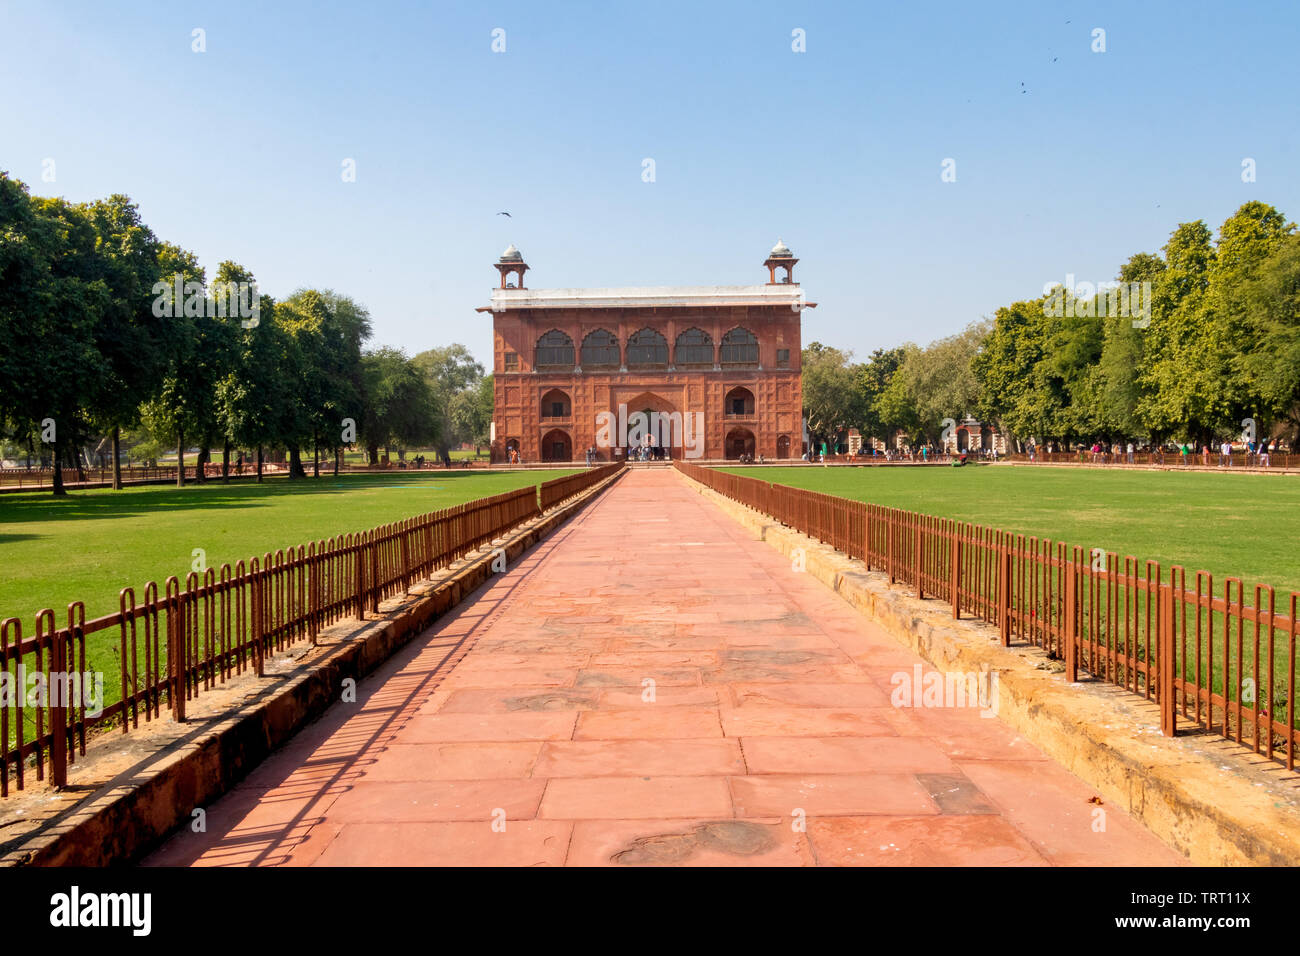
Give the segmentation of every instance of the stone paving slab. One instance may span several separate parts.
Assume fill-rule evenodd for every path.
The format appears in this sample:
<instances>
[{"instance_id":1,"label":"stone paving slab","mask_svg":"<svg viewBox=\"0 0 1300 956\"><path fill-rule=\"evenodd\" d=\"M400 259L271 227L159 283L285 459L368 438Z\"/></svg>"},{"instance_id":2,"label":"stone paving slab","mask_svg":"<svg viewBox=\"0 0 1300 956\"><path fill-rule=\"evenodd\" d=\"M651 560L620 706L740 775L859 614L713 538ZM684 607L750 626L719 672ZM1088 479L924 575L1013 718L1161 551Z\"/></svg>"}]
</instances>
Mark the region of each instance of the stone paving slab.
<instances>
[{"instance_id":1,"label":"stone paving slab","mask_svg":"<svg viewBox=\"0 0 1300 956\"><path fill-rule=\"evenodd\" d=\"M923 662L735 523L668 470L636 471L359 685L356 702L340 702L207 811L207 832L182 831L145 861L149 865L1174 865L1185 860L1002 722L973 707L894 707L890 693Z\"/></svg>"}]
</instances>

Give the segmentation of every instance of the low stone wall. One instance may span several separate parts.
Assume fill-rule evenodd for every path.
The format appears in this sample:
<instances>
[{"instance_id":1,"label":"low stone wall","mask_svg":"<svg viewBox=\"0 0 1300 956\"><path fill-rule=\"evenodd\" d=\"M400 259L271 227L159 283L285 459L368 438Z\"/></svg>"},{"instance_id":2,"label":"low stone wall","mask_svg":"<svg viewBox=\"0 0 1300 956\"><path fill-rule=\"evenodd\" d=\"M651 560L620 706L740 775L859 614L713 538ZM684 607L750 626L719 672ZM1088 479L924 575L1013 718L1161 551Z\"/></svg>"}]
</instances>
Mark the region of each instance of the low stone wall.
<instances>
[{"instance_id":1,"label":"low stone wall","mask_svg":"<svg viewBox=\"0 0 1300 956\"><path fill-rule=\"evenodd\" d=\"M68 789L58 791L38 786L0 803L0 866L36 865L101 866L136 861L191 817L193 808L204 807L233 787L269 754L340 699L346 680L359 681L486 582L494 574L492 564L499 549L511 563L624 475L620 472L543 516L536 518L428 581L414 586L410 595L382 604L379 615L364 621L346 620L321 632L318 647L302 646L266 662L266 678L244 675L190 702L189 720L178 724L165 716L126 735L107 732L88 744L87 755L70 768Z\"/></svg>"},{"instance_id":2,"label":"low stone wall","mask_svg":"<svg viewBox=\"0 0 1300 956\"><path fill-rule=\"evenodd\" d=\"M1173 739L1161 735L1157 705L1112 685L1100 682L1066 683L1059 665L1036 647L1002 647L996 629L976 622L953 620L948 603L918 600L899 586L891 587L883 573L868 572L862 564L682 475L682 479L752 533L788 557L801 548L806 571L941 672L998 673L998 716L1052 758L1097 789L1106 800L1120 806L1196 865L1300 865L1300 776L1216 734L1189 728Z\"/></svg>"}]
</instances>

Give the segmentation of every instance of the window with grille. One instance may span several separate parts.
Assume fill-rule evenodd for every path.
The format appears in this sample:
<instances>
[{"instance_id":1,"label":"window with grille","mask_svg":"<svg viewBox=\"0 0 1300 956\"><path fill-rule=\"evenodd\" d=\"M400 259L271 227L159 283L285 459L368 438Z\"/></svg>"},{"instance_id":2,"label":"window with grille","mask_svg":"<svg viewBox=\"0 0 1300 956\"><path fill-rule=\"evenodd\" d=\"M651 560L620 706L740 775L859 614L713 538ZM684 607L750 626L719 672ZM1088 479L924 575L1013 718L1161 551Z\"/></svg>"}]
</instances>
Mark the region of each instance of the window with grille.
<instances>
[{"instance_id":1,"label":"window with grille","mask_svg":"<svg viewBox=\"0 0 1300 956\"><path fill-rule=\"evenodd\" d=\"M728 332L723 338L721 348L721 364L732 366L757 366L759 358L759 346L757 338L748 330L741 328L736 328Z\"/></svg>"},{"instance_id":2,"label":"window with grille","mask_svg":"<svg viewBox=\"0 0 1300 956\"><path fill-rule=\"evenodd\" d=\"M536 369L553 368L573 368L575 353L572 341L567 334L557 330L552 330L543 335L537 342L535 353L535 365Z\"/></svg>"},{"instance_id":3,"label":"window with grille","mask_svg":"<svg viewBox=\"0 0 1300 956\"><path fill-rule=\"evenodd\" d=\"M517 372L519 367L518 355L514 352L507 351L504 355L504 371L509 372Z\"/></svg>"},{"instance_id":4,"label":"window with grille","mask_svg":"<svg viewBox=\"0 0 1300 956\"><path fill-rule=\"evenodd\" d=\"M754 395L746 388L736 388L727 393L725 400L726 414L734 416L752 416L754 412Z\"/></svg>"},{"instance_id":5,"label":"window with grille","mask_svg":"<svg viewBox=\"0 0 1300 956\"><path fill-rule=\"evenodd\" d=\"M629 337L627 349L627 359L628 367L650 367L659 366L666 367L668 363L668 348L666 340L662 334L650 329L643 329Z\"/></svg>"},{"instance_id":6,"label":"window with grille","mask_svg":"<svg viewBox=\"0 0 1300 956\"><path fill-rule=\"evenodd\" d=\"M714 363L714 348L710 335L697 328L692 328L678 335L676 340L674 364L678 367L712 367Z\"/></svg>"},{"instance_id":7,"label":"window with grille","mask_svg":"<svg viewBox=\"0 0 1300 956\"><path fill-rule=\"evenodd\" d=\"M790 350L788 349L778 349L776 353L776 363L778 368L789 368Z\"/></svg>"},{"instance_id":8,"label":"window with grille","mask_svg":"<svg viewBox=\"0 0 1300 956\"><path fill-rule=\"evenodd\" d=\"M606 330L601 329L589 333L583 340L581 351L581 365L584 370L589 369L611 368L616 369L620 366L620 352L617 339L614 334Z\"/></svg>"}]
</instances>

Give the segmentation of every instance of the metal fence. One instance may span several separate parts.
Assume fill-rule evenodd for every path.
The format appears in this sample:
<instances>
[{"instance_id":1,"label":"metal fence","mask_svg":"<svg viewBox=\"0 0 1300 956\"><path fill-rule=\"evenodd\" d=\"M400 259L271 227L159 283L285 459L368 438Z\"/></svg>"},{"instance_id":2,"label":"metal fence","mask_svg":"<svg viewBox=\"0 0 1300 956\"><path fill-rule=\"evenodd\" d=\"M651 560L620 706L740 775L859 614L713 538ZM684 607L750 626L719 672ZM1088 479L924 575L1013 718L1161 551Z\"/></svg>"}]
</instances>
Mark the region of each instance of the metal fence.
<instances>
[{"instance_id":1,"label":"metal fence","mask_svg":"<svg viewBox=\"0 0 1300 956\"><path fill-rule=\"evenodd\" d=\"M1175 565L1164 571L1158 563L945 518L874 505L678 462L676 467L687 477L827 544L914 590L918 597L946 601L954 619L966 616L997 626L1002 644L1027 643L1041 648L1062 664L1067 681L1076 682L1081 671L1159 704L1162 733L1174 736L1180 718L1244 745L1293 769L1298 738L1295 717L1297 615L1300 592L1281 597L1268 585L1247 586L1240 577L1225 577L1217 587L1213 575Z\"/></svg>"},{"instance_id":2,"label":"metal fence","mask_svg":"<svg viewBox=\"0 0 1300 956\"><path fill-rule=\"evenodd\" d=\"M999 456L999 460L1006 461L1053 464L1075 464L1177 468L1182 467L1196 468L1219 467L1238 469L1291 470L1300 467L1300 455L1275 451L1266 455L1238 451L1226 458L1217 450L1196 450L1184 455L1177 451L1162 450L1134 452L1131 457L1124 451L1101 452L1083 449L1070 452L1054 452L1036 451L1032 457L1026 453L1010 453Z\"/></svg>"},{"instance_id":3,"label":"metal fence","mask_svg":"<svg viewBox=\"0 0 1300 956\"><path fill-rule=\"evenodd\" d=\"M21 619L12 617L0 622L0 797L24 788L30 764L38 781L48 777L55 786L66 785L68 766L84 755L87 729L116 720L124 734L170 711L176 720L185 720L187 702L249 669L262 677L265 658L297 642L316 643L320 630L341 619L376 614L382 600L410 591L412 585L566 499L605 480L623 466L613 465L474 501L361 532L314 542L187 576L183 584L173 575L161 587L150 581L138 595L133 587L121 589L119 612L86 622L84 601L69 602L64 623L47 607L36 614L34 634L25 636ZM118 673L95 676L87 668L87 638L111 641L118 657ZM118 695L110 702L104 688L86 688L97 679L117 684Z\"/></svg>"},{"instance_id":4,"label":"metal fence","mask_svg":"<svg viewBox=\"0 0 1300 956\"><path fill-rule=\"evenodd\" d=\"M601 466L569 476L541 483L538 487L540 506L544 512L571 497L604 480L625 467L621 462Z\"/></svg>"}]
</instances>

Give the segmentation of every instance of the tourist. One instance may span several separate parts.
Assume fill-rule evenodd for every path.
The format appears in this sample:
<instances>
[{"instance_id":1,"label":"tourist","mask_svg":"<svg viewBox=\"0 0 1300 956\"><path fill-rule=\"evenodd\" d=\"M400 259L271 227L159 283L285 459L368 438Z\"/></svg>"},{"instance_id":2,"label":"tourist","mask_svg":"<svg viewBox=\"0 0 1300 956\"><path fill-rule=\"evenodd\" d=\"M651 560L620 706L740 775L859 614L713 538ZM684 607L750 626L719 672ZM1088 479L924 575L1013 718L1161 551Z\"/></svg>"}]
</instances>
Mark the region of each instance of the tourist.
<instances>
[{"instance_id":1,"label":"tourist","mask_svg":"<svg viewBox=\"0 0 1300 956\"><path fill-rule=\"evenodd\" d=\"M1258 465L1261 467L1270 467L1270 440L1266 438L1260 443L1259 450Z\"/></svg>"},{"instance_id":2,"label":"tourist","mask_svg":"<svg viewBox=\"0 0 1300 956\"><path fill-rule=\"evenodd\" d=\"M1228 468L1232 467L1232 455L1233 447L1231 441L1226 440L1222 443L1221 450L1221 461L1227 464L1223 465Z\"/></svg>"},{"instance_id":3,"label":"tourist","mask_svg":"<svg viewBox=\"0 0 1300 956\"><path fill-rule=\"evenodd\" d=\"M1131 465L1135 463L1134 446L1131 440L1126 444L1127 463Z\"/></svg>"}]
</instances>

